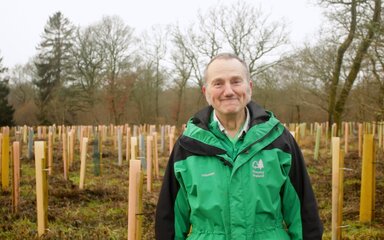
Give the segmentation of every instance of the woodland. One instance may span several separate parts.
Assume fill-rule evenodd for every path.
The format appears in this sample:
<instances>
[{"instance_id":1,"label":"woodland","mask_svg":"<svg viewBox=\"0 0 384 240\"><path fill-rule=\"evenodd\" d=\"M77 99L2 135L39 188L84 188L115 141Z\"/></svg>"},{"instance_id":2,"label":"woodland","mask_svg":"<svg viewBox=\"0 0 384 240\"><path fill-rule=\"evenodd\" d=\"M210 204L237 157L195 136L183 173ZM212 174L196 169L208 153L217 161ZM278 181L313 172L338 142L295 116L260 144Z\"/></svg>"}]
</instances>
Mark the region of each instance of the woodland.
<instances>
[{"instance_id":1,"label":"woodland","mask_svg":"<svg viewBox=\"0 0 384 240\"><path fill-rule=\"evenodd\" d=\"M29 154L33 139L33 129L69 128L74 131L85 125L90 129L106 126L175 126L179 135L183 125L197 110L206 105L205 99L200 90L204 83L204 67L212 57L221 52L233 52L247 61L253 85L252 99L275 114L287 126L320 123L337 128L340 133L348 121L351 125L349 152L345 152L344 204L341 208L343 218L342 225L337 225L343 239L384 239L383 178L383 132L382 123L384 119L384 32L382 0L316 0L327 18L316 36L299 46L291 44L289 37L289 29L284 20L273 20L262 9L242 1L232 5L216 5L197 13L195 21L186 26L174 24L156 26L139 33L119 16L105 16L97 22L86 26L79 26L66 17L64 12L56 12L49 16L41 32L41 40L27 63L14 66L5 66L0 51L0 126L12 133L3 137L3 147L20 140L20 129L30 129L31 141L22 141L19 158L20 162L20 203L18 211L13 212L12 191L2 191L0 195L0 239L127 239L127 216L129 161L116 164L116 159L122 155L117 153L116 136L112 135L98 142L96 135L91 137L88 150L83 151L87 164L85 189L78 188L80 164L79 139L75 141L74 161L69 170L68 179L63 176L63 169L67 169L65 138L56 137L49 148L53 154L52 175L47 176L49 197L47 218L48 227L41 238L37 231L35 184L36 162ZM321 219L324 225L324 239L333 239L332 200L333 160L328 129L323 131L323 137L318 142L311 128L301 132L299 144L303 152L318 204ZM359 222L359 208L362 182L361 139L356 126L363 123L367 125L371 124L379 129L378 146L371 151L375 154L376 184L373 221L368 223ZM142 221L141 239L154 239L154 214L164 171L172 144L168 139L170 148L159 152L160 175L154 179L152 192L143 191L143 212L138 214ZM103 159L101 175L94 172L96 164L91 159ZM2 172L16 165L7 165L2 161ZM98 143L103 150L96 153ZM314 145L320 147L314 155ZM124 157L129 159L128 150Z\"/></svg>"},{"instance_id":2,"label":"woodland","mask_svg":"<svg viewBox=\"0 0 384 240\"><path fill-rule=\"evenodd\" d=\"M384 114L384 34L382 20L382 0L322 0L316 2L322 7L327 18L317 36L300 46L292 46L288 37L288 28L283 20L272 20L262 9L241 1L231 5L215 5L196 14L196 20L186 27L175 24L155 26L139 34L118 16L105 16L100 21L87 26L77 26L61 12L57 12L48 17L41 34L41 41L36 48L36 54L24 65L4 66L0 55L0 91L2 119L9 119L1 125L35 125L64 124L68 125L91 124L121 124L125 123L172 124L180 126L187 121L189 117L206 103L200 89L204 83L203 75L204 67L211 57L221 52L233 52L247 61L253 84L253 99L262 106L271 111L284 122L319 122L340 123L344 121L381 121Z\"/></svg>"}]
</instances>

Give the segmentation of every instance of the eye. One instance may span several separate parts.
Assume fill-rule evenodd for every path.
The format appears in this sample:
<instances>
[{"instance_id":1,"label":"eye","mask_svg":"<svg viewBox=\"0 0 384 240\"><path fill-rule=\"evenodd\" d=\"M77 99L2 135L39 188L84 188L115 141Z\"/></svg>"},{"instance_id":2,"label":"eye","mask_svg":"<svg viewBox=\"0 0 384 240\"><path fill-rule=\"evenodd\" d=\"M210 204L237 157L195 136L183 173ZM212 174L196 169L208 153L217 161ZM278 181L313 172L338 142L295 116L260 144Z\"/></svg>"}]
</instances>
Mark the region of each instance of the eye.
<instances>
[{"instance_id":1,"label":"eye","mask_svg":"<svg viewBox=\"0 0 384 240\"><path fill-rule=\"evenodd\" d=\"M237 85L242 83L244 81L242 79L238 78L232 80L232 84L233 84Z\"/></svg>"},{"instance_id":2,"label":"eye","mask_svg":"<svg viewBox=\"0 0 384 240\"><path fill-rule=\"evenodd\" d=\"M216 81L211 84L215 87L218 87L222 86L222 82L220 81Z\"/></svg>"}]
</instances>

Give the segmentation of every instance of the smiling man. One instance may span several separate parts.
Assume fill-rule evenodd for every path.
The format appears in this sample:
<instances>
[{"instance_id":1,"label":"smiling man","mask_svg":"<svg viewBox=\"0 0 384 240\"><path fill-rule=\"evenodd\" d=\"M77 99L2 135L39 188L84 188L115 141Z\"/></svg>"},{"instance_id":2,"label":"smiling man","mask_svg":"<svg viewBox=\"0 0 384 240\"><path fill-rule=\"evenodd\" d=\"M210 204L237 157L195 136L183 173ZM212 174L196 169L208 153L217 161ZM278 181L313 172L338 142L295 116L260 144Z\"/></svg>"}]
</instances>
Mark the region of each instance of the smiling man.
<instances>
[{"instance_id":1,"label":"smiling man","mask_svg":"<svg viewBox=\"0 0 384 240\"><path fill-rule=\"evenodd\" d=\"M214 108L213 117L220 122L230 138L237 138L239 134L239 131L244 124L247 114L247 110L246 106L251 99L251 94L252 84L248 73L246 64L238 59L234 58L226 58L227 55L218 55L208 66L210 67L206 69L205 74L206 84L204 85L202 90L206 97L207 102Z\"/></svg>"},{"instance_id":2,"label":"smiling man","mask_svg":"<svg viewBox=\"0 0 384 240\"><path fill-rule=\"evenodd\" d=\"M296 142L287 129L276 119L272 113L265 110L251 100L252 84L246 63L235 55L228 53L216 55L208 64L205 71L205 84L202 90L209 105L197 113L188 121L186 129L173 148L164 177L156 212L156 239L161 240L179 239L230 240L252 240L256 239L271 240L305 239L316 240L322 238L322 226L318 212L317 205L301 152Z\"/></svg>"}]
</instances>

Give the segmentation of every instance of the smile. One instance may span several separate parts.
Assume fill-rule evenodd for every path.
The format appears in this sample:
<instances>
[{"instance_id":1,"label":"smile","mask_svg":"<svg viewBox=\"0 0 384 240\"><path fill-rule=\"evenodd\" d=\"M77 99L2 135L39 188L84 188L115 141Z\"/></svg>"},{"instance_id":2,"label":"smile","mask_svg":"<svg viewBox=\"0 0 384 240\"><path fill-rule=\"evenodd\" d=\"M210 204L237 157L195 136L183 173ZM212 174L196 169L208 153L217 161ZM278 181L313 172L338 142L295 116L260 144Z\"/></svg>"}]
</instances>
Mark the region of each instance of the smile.
<instances>
[{"instance_id":1,"label":"smile","mask_svg":"<svg viewBox=\"0 0 384 240\"><path fill-rule=\"evenodd\" d=\"M221 99L221 101L237 101L239 100L235 98L232 98L228 99Z\"/></svg>"}]
</instances>

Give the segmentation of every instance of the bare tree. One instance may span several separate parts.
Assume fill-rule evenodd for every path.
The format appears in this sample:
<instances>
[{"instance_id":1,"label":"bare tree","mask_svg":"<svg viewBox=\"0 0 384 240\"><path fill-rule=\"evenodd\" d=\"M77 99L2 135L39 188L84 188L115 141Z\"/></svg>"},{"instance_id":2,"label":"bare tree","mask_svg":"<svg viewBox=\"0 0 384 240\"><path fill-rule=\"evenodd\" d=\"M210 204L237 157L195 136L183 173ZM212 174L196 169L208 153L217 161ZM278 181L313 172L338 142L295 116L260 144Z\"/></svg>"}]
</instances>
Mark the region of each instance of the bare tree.
<instances>
[{"instance_id":1,"label":"bare tree","mask_svg":"<svg viewBox=\"0 0 384 240\"><path fill-rule=\"evenodd\" d=\"M36 119L35 112L38 111L34 100L35 98L35 90L32 81L35 78L36 70L32 61L30 61L24 65L16 65L9 70L10 84L11 89L10 94L10 103L15 107L14 119L17 124L38 124L37 117Z\"/></svg>"},{"instance_id":2,"label":"bare tree","mask_svg":"<svg viewBox=\"0 0 384 240\"><path fill-rule=\"evenodd\" d=\"M372 94L369 94L367 97L372 99L374 103L372 111L375 113L377 120L381 120L384 119L384 29L381 25L380 33L381 32L380 36L373 41L373 45L369 55L369 60L371 64L369 67L368 72L372 72L372 80L371 82L373 87L374 88L370 89Z\"/></svg>"},{"instance_id":3,"label":"bare tree","mask_svg":"<svg viewBox=\"0 0 384 240\"><path fill-rule=\"evenodd\" d=\"M29 101L33 101L34 95L32 81L35 77L34 77L36 70L34 69L34 65L30 62L26 63L28 64L22 65L15 65L9 72L10 77L10 81L12 85L12 93L14 101L14 104L19 105L25 104Z\"/></svg>"},{"instance_id":4,"label":"bare tree","mask_svg":"<svg viewBox=\"0 0 384 240\"><path fill-rule=\"evenodd\" d=\"M175 108L174 113L174 117L176 124L179 124L180 119L180 115L182 103L182 99L184 95L186 87L187 87L188 81L191 77L193 67L187 56L187 51L183 36L177 27L172 34L172 41L175 46L172 52L171 60L173 65L173 74L174 84L177 94L177 99Z\"/></svg>"},{"instance_id":5,"label":"bare tree","mask_svg":"<svg viewBox=\"0 0 384 240\"><path fill-rule=\"evenodd\" d=\"M167 31L160 26L153 26L150 33L147 32L143 33L142 38L141 45L144 53L143 55L143 59L146 70L146 80L152 80L154 84L149 84L154 90L154 95L155 117L157 123L159 121L160 111L160 107L159 100L160 93L164 86L167 74L165 63L165 57L167 53ZM154 72L154 76L148 74L153 70ZM151 113L147 107L147 114ZM151 95L144 95L151 98Z\"/></svg>"},{"instance_id":6,"label":"bare tree","mask_svg":"<svg viewBox=\"0 0 384 240\"><path fill-rule=\"evenodd\" d=\"M261 62L266 56L272 57L272 56L282 45L286 44L288 40L285 23L281 21L277 22L270 21L269 16L264 14L262 10L251 5L243 1L239 1L229 6L219 7L216 12L219 17L219 29L231 50L236 54L248 61L251 76L253 77L260 73L269 67L277 63L279 58Z\"/></svg>"},{"instance_id":7,"label":"bare tree","mask_svg":"<svg viewBox=\"0 0 384 240\"><path fill-rule=\"evenodd\" d=\"M156 109L155 103L156 99L155 95L159 90L157 87L156 65L152 62L147 62L140 65L137 71L136 81L134 81L133 87L131 91L131 98L134 103L137 110L137 119L139 123L154 123L157 118L155 113Z\"/></svg>"},{"instance_id":8,"label":"bare tree","mask_svg":"<svg viewBox=\"0 0 384 240\"><path fill-rule=\"evenodd\" d=\"M124 23L124 22L120 17L114 16L112 17L104 17L100 23L96 27L98 28L97 32L97 37L98 43L103 51L103 67L105 71L103 86L105 86L107 93L107 101L109 105L109 110L111 119L115 124L119 123L120 119L124 114L124 107L127 101L126 94L119 87L119 78L123 75L124 71L128 71L130 67L130 63L134 49L133 43L136 41L133 35L133 29Z\"/></svg>"},{"instance_id":9,"label":"bare tree","mask_svg":"<svg viewBox=\"0 0 384 240\"><path fill-rule=\"evenodd\" d=\"M319 41L314 47L307 44L301 49L295 50L297 51L283 61L282 60L282 65L286 67L286 71L290 72L290 76L282 76L282 77L291 82L295 82L299 85L301 85L305 92L315 97L318 101L312 102L308 101L305 94L300 99L301 103L328 113L329 114L327 106L328 104L328 97L330 86L330 81L332 74L332 64L335 54L335 45L325 41ZM281 73L277 74L281 76Z\"/></svg>"},{"instance_id":10,"label":"bare tree","mask_svg":"<svg viewBox=\"0 0 384 240\"><path fill-rule=\"evenodd\" d=\"M264 14L262 10L254 7L250 4L243 1L239 1L230 5L217 5L212 7L206 12L199 12L198 17L198 22L189 26L184 32L179 29L180 37L179 46L183 48L185 53L185 57L189 60L192 68L191 78L201 88L203 84L203 68L212 57L216 55L221 51L230 51L240 56L248 62L252 78L254 78L268 68L279 62L279 57L273 56L288 40L285 24L282 22L276 22L270 21L268 15Z\"/></svg>"},{"instance_id":11,"label":"bare tree","mask_svg":"<svg viewBox=\"0 0 384 240\"><path fill-rule=\"evenodd\" d=\"M324 0L321 2L332 9L330 16L339 25L333 27L339 27L346 29L346 35L338 45L334 62L331 81L328 106L329 116L328 120L331 124L335 122L340 125L346 102L354 83L357 78L363 60L373 40L377 34L378 29L381 23L381 16L382 0ZM348 69L345 78L342 79L343 69ZM342 85L339 83L344 80Z\"/></svg>"},{"instance_id":12,"label":"bare tree","mask_svg":"<svg viewBox=\"0 0 384 240\"><path fill-rule=\"evenodd\" d=\"M97 31L101 29L96 25L92 25L82 29L77 29L73 52L73 55L75 59L75 86L81 89L79 94L81 98L81 102L85 105L84 110L92 114L96 124L98 121L98 117L94 109L96 103L102 99L97 99L97 93L101 88L103 79L105 74L104 63L105 56L97 37L98 35Z\"/></svg>"}]
</instances>

